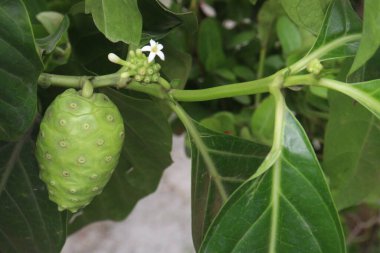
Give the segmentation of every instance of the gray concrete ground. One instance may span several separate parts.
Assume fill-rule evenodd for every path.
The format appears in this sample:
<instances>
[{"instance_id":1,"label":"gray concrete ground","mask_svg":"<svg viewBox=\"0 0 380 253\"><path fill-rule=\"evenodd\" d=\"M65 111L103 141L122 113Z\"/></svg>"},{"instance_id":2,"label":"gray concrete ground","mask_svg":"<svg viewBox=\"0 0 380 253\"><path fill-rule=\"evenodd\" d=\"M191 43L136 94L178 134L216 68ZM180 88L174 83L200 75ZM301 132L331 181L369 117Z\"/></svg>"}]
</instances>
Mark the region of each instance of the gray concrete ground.
<instances>
[{"instance_id":1,"label":"gray concrete ground","mask_svg":"<svg viewBox=\"0 0 380 253\"><path fill-rule=\"evenodd\" d=\"M172 155L174 162L165 172L157 191L140 201L127 219L121 222L115 222L107 221L95 223L86 227L69 237L61 253L176 253L194 253L191 237L190 183L191 165L184 152L184 137L174 137Z\"/></svg>"}]
</instances>

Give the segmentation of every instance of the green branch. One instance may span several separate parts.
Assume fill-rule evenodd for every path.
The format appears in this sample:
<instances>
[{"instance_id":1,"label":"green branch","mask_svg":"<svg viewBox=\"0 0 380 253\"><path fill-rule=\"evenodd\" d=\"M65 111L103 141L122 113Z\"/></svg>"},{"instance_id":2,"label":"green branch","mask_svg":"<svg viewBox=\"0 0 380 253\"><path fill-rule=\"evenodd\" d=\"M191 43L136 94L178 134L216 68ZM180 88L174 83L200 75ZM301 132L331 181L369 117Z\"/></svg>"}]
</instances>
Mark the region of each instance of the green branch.
<instances>
[{"instance_id":1,"label":"green branch","mask_svg":"<svg viewBox=\"0 0 380 253\"><path fill-rule=\"evenodd\" d=\"M281 89L284 83L284 76L279 76L270 84L270 91L274 98L276 103L275 114L274 134L272 147L270 151L263 162L258 169L255 174L250 177L250 181L251 180L260 176L273 166L280 156L282 148L284 127L285 117L285 111L286 107L285 100L281 92Z\"/></svg>"},{"instance_id":2,"label":"green branch","mask_svg":"<svg viewBox=\"0 0 380 253\"><path fill-rule=\"evenodd\" d=\"M125 88L145 93L160 98L167 98L168 91L171 97L177 101L191 102L212 100L217 99L248 95L259 94L269 92L269 86L277 76L281 76L288 75L284 83L284 87L288 87L301 84L307 84L311 82L315 85L315 78L310 75L292 76L289 74L294 74L304 69L312 60L320 58L329 52L349 42L361 39L360 33L339 38L319 48L292 65L288 68L279 71L273 75L268 77L252 81L225 85L206 89L194 90L183 90L171 89L170 85L165 79L160 78L158 83L150 84L145 85L137 82L132 82L128 72L120 72L112 74L100 76L69 76L48 74L44 73L40 75L38 82L40 86L47 87L51 85L62 87L81 89L86 80L90 81L94 88L107 87Z\"/></svg>"},{"instance_id":3,"label":"green branch","mask_svg":"<svg viewBox=\"0 0 380 253\"><path fill-rule=\"evenodd\" d=\"M321 58L328 53L350 42L357 41L361 39L362 35L360 34L352 34L354 35L350 35L339 38L317 49L289 67L290 73L290 74L294 74L299 72L305 68L312 60Z\"/></svg>"},{"instance_id":4,"label":"green branch","mask_svg":"<svg viewBox=\"0 0 380 253\"><path fill-rule=\"evenodd\" d=\"M174 101L168 101L168 104L171 108L177 115L186 128L189 134L193 140L203 158L209 173L215 184L224 202L228 200L228 196L222 182L222 178L219 173L212 159L207 150L207 148L200 136L198 131L192 120L178 103Z\"/></svg>"},{"instance_id":5,"label":"green branch","mask_svg":"<svg viewBox=\"0 0 380 253\"><path fill-rule=\"evenodd\" d=\"M163 99L167 97L167 85L169 85L164 79L160 78L159 83L146 84L142 84L138 82L131 80L126 72L122 72L113 74L98 76L71 76L50 74L44 73L39 76L38 83L40 86L45 87L53 86L70 88L81 89L86 81L90 81L94 88L111 87L121 88L125 88L136 91L144 93Z\"/></svg>"},{"instance_id":6,"label":"green branch","mask_svg":"<svg viewBox=\"0 0 380 253\"><path fill-rule=\"evenodd\" d=\"M269 91L269 85L274 78L274 76L270 76L265 78L257 80L246 82L220 86L211 88L195 90L178 90L174 89L170 91L171 96L178 101L189 102L204 101L225 98L245 95L249 95L267 92Z\"/></svg>"}]
</instances>

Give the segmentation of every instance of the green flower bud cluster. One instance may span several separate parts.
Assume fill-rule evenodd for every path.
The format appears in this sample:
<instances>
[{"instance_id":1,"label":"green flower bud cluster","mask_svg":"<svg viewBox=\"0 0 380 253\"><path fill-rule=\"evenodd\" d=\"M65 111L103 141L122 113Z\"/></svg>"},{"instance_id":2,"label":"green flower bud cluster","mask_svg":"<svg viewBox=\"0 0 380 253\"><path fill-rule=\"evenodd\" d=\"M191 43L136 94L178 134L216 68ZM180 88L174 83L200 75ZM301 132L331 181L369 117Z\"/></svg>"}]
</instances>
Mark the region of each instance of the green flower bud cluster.
<instances>
[{"instance_id":1,"label":"green flower bud cluster","mask_svg":"<svg viewBox=\"0 0 380 253\"><path fill-rule=\"evenodd\" d=\"M314 59L308 64L307 69L308 72L313 74L315 75L319 75L322 70L323 70L323 66L319 60L318 59Z\"/></svg>"},{"instance_id":2,"label":"green flower bud cluster","mask_svg":"<svg viewBox=\"0 0 380 253\"><path fill-rule=\"evenodd\" d=\"M160 72L161 66L153 61L148 63L148 59L146 55L142 53L142 52L139 48L138 50L129 52L128 58L125 64L128 72L132 78L136 81L148 84L149 83L153 83L158 82L160 76Z\"/></svg>"}]
</instances>

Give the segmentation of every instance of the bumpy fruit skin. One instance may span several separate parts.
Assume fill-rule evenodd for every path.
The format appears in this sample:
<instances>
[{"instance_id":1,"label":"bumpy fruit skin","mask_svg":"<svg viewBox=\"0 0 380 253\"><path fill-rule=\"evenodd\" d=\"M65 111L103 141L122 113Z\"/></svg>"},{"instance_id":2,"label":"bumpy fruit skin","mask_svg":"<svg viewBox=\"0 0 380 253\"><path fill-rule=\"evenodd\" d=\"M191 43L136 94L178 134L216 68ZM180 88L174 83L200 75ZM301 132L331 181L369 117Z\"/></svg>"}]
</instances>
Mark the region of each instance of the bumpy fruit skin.
<instances>
[{"instance_id":1,"label":"bumpy fruit skin","mask_svg":"<svg viewBox=\"0 0 380 253\"><path fill-rule=\"evenodd\" d=\"M123 120L117 108L105 94L95 93L89 98L83 97L75 89L68 89L54 100L47 110L41 124L36 146L36 155L40 168L40 178L46 183L49 193L49 198L57 204L60 211L67 209L73 212L88 205L95 196L101 193L104 187L109 180L114 169L117 165L124 138L124 127Z\"/></svg>"}]
</instances>

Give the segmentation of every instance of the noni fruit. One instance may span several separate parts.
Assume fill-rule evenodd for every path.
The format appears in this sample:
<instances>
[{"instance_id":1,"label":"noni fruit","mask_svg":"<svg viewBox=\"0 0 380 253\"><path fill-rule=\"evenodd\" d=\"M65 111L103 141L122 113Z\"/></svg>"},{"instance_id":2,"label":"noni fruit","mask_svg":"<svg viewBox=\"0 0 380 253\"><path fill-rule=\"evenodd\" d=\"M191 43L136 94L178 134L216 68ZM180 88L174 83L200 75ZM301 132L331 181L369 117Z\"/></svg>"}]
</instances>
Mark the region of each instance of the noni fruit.
<instances>
[{"instance_id":1,"label":"noni fruit","mask_svg":"<svg viewBox=\"0 0 380 253\"><path fill-rule=\"evenodd\" d=\"M45 115L42 120L36 146L36 156L40 169L40 178L46 183L49 194L49 198L57 204L60 211L68 209L73 213L88 205L96 195L100 194L111 176L113 171L117 165L124 138L124 127L123 120L117 108L105 94L95 93L88 97L82 96L80 92L73 89L68 89L56 98L46 111Z\"/></svg>"}]
</instances>

